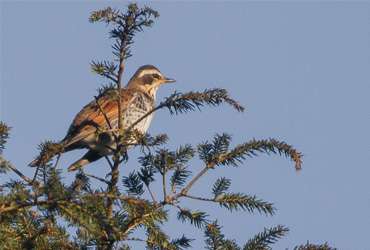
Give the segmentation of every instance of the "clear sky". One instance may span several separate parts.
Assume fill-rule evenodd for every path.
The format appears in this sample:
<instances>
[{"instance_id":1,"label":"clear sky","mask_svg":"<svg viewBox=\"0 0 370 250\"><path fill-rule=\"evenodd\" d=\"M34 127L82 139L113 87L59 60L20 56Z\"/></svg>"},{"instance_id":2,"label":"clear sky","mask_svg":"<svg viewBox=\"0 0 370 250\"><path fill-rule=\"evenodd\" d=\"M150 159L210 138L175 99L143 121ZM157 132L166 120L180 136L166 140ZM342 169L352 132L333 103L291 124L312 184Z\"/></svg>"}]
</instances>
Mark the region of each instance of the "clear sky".
<instances>
[{"instance_id":1,"label":"clear sky","mask_svg":"<svg viewBox=\"0 0 370 250\"><path fill-rule=\"evenodd\" d=\"M184 91L218 87L225 88L248 109L243 115L227 107L205 109L201 112L180 116L170 116L167 111L157 112L150 129L151 134L166 132L171 137L170 146L201 142L220 132L232 133L235 144L254 138L275 138L289 142L304 153L303 171L296 173L292 162L282 157L265 155L247 160L241 168L223 168L204 178L204 182L194 187L195 194L207 194L211 183L220 175L234 179L231 190L249 193L274 203L278 210L274 217L238 212L230 213L212 204L188 203L189 207L205 209L224 226L224 233L241 243L265 227L282 224L290 228L290 234L275 245L276 249L283 249L308 241L319 243L327 241L340 249L367 249L370 224L369 142L370 112L370 2L290 2L194 2L189 3L181 2L156 2L149 4L162 15L153 28L137 36L133 51L134 56L128 60L126 79L142 64L154 64L165 74L178 80L176 84L162 88L159 93L159 100L176 90ZM89 12L107 6L126 6L121 2L35 2L1 1L0 118L13 127L11 139L5 152L6 157L27 173L32 173L26 165L37 153L37 144L46 139L62 139L73 117L83 105L90 101L103 80L90 72L89 64L92 59L107 59L111 57L106 28L101 24L92 25L88 21ZM191 237L198 239L202 233L175 221L167 227L168 232L176 232L175 236L187 231ZM105 161L88 166L90 172L103 176L108 170ZM71 152L64 156L61 163L65 167L84 152ZM126 173L138 165L133 157L122 171ZM203 241L194 242L194 249L202 249ZM66 182L71 181L73 175L63 172ZM191 168L195 170L201 168L197 160Z\"/></svg>"}]
</instances>

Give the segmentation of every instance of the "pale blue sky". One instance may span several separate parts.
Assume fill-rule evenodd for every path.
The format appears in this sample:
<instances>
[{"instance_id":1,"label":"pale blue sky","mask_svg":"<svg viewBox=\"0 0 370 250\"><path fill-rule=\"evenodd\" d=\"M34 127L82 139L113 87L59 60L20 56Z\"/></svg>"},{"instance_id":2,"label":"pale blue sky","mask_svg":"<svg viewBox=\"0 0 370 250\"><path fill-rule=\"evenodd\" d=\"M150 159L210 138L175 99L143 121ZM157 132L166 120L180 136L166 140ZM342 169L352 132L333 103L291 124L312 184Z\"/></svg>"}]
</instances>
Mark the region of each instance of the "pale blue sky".
<instances>
[{"instance_id":1,"label":"pale blue sky","mask_svg":"<svg viewBox=\"0 0 370 250\"><path fill-rule=\"evenodd\" d=\"M162 15L153 28L137 36L133 51L134 56L128 60L126 79L142 64L155 64L164 74L177 79L177 84L165 87L159 91L159 99L175 91L202 90L206 88L220 87L225 88L248 109L244 114L235 113L228 106L218 109L206 108L203 112L171 117L165 110L157 113L150 129L151 133L167 132L171 138L170 145L175 146L184 143L196 143L208 139L217 132L227 132L233 135L235 144L251 139L274 137L292 144L304 153L303 171L296 173L290 160L275 156L263 156L247 160L241 168L221 169L212 173L194 188L199 191L194 194L207 194L209 185L219 176L223 175L233 179L232 190L254 194L275 204L278 210L274 217L244 213L230 213L211 204L187 203L191 207L207 210L224 225L224 233L241 243L265 227L281 224L288 226L292 232L276 244L275 249L284 249L309 240L317 243L326 241L340 249L368 249L370 219L369 116L370 98L370 2L270 2L175 2L156 2L149 4ZM0 118L14 128L5 155L25 172L32 173L26 165L37 153L36 144L45 139L62 139L73 117L83 105L90 101L103 81L88 70L91 59L110 59L110 45L104 25L93 25L87 21L90 11L110 5L118 7L126 5L119 2L21 2L1 1ZM202 249L203 243L198 236L203 233L174 221L167 229L179 235L188 230L190 236L197 239L194 249ZM89 166L90 172L103 175L108 171L105 161ZM83 152L72 152L62 158L62 165L66 165L80 156ZM122 171L126 173L138 166L132 158ZM200 169L200 162L195 162L192 169ZM67 182L73 176L64 172Z\"/></svg>"}]
</instances>

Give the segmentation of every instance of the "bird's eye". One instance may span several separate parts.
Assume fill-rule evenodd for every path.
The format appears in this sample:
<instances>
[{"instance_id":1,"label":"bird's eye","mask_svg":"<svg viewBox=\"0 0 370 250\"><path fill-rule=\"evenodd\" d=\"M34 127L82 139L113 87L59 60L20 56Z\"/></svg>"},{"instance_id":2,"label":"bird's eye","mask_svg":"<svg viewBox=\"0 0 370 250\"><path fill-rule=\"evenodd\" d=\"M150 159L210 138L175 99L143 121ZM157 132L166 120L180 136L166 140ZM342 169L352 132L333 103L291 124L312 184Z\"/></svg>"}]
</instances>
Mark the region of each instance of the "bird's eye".
<instances>
[{"instance_id":1,"label":"bird's eye","mask_svg":"<svg viewBox=\"0 0 370 250\"><path fill-rule=\"evenodd\" d=\"M158 79L162 78L159 76L161 75L154 73L156 74L151 75L154 77L152 78Z\"/></svg>"}]
</instances>

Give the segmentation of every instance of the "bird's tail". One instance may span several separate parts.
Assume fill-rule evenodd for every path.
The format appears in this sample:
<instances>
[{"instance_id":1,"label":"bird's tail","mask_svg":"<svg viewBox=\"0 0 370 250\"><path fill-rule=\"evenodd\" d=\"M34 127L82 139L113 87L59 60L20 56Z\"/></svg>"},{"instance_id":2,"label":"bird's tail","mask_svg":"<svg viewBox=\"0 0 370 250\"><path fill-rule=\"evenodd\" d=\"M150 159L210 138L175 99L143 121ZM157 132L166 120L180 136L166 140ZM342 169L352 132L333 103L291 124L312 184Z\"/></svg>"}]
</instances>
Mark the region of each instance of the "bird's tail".
<instances>
[{"instance_id":1,"label":"bird's tail","mask_svg":"<svg viewBox=\"0 0 370 250\"><path fill-rule=\"evenodd\" d=\"M59 143L52 142L50 141L46 141L48 142L41 143L39 147L41 152L40 153L33 161L29 163L29 166L33 167L37 167L45 165L51 160L54 156L59 155L64 152L65 152L65 144L63 140Z\"/></svg>"},{"instance_id":2,"label":"bird's tail","mask_svg":"<svg viewBox=\"0 0 370 250\"><path fill-rule=\"evenodd\" d=\"M82 158L75 162L67 168L69 172L77 170L90 163L95 161L99 159L104 156L101 156L98 152L91 150L89 150Z\"/></svg>"}]
</instances>

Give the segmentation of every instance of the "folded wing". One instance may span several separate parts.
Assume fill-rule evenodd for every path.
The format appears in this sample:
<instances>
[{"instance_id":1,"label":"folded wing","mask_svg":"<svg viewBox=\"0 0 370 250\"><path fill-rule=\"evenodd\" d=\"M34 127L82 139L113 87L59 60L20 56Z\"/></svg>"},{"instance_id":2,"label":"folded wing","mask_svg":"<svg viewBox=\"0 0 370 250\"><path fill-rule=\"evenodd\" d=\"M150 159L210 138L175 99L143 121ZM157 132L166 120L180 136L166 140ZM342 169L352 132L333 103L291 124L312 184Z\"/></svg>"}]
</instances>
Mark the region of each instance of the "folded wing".
<instances>
[{"instance_id":1,"label":"folded wing","mask_svg":"<svg viewBox=\"0 0 370 250\"><path fill-rule=\"evenodd\" d=\"M84 147L80 142L100 130L110 129L107 120L108 118L109 122L113 129L118 128L118 106L117 99L113 96L108 93L103 95L96 100L92 101L81 110L75 117L68 131L66 137L62 141L65 147L65 152L76 148ZM135 98L134 92L129 89L121 89L121 109L123 113Z\"/></svg>"}]
</instances>

